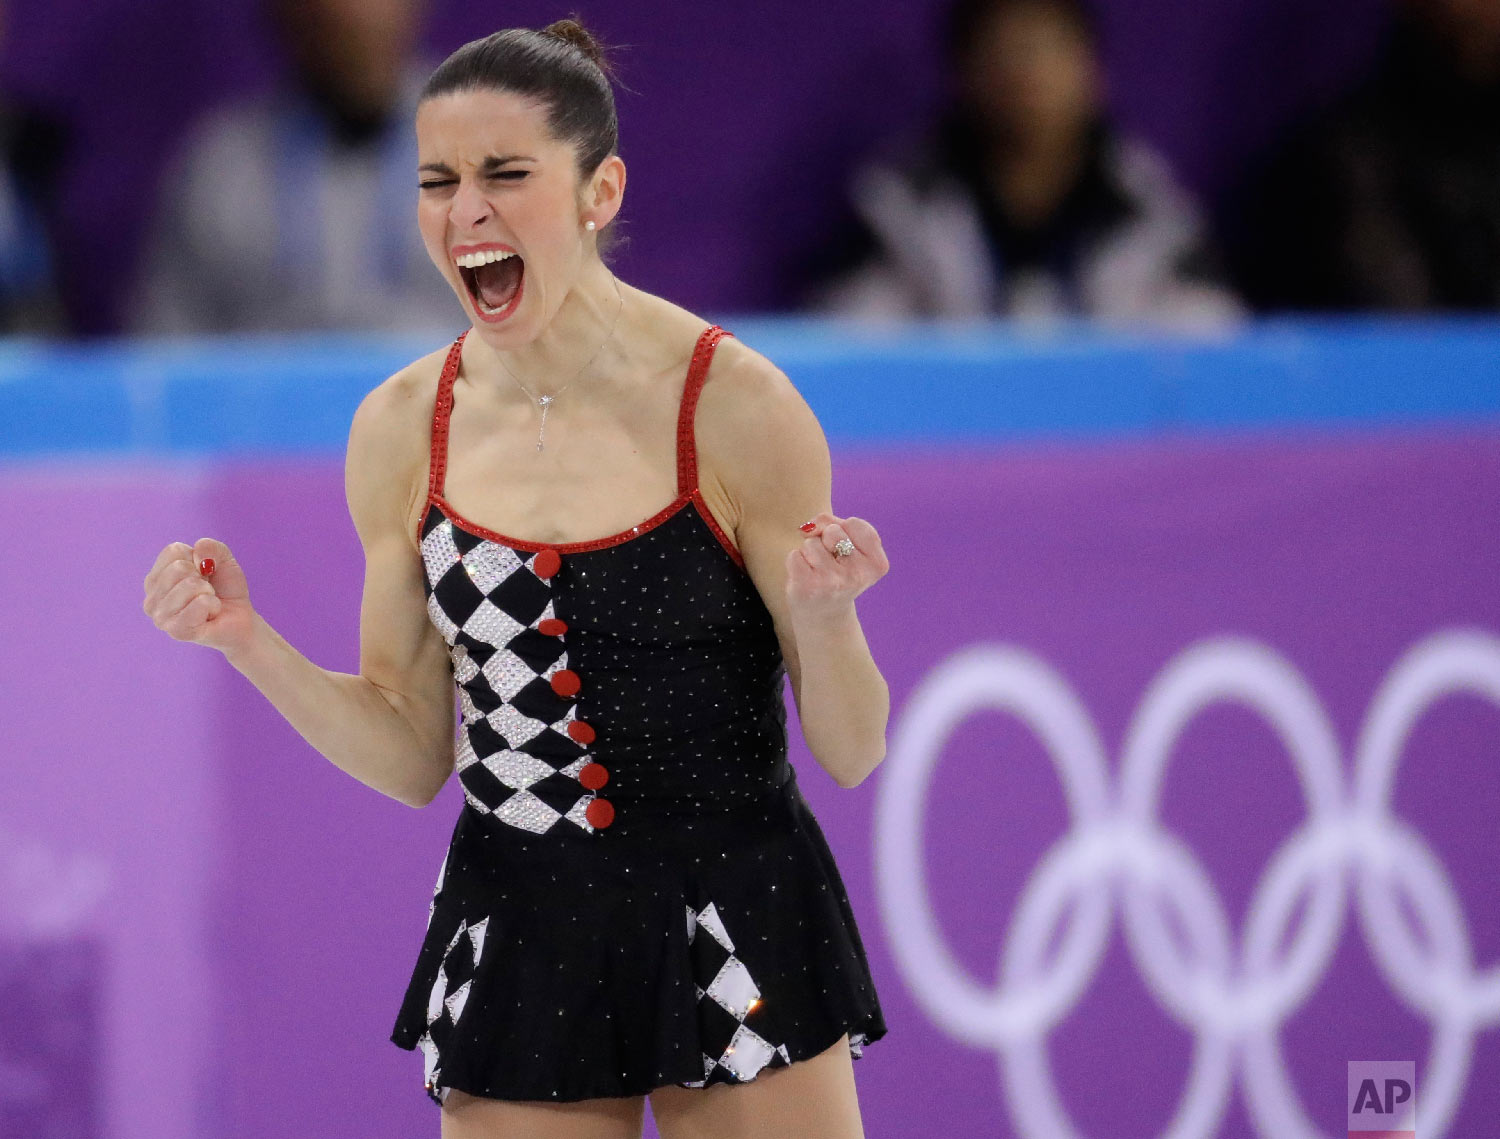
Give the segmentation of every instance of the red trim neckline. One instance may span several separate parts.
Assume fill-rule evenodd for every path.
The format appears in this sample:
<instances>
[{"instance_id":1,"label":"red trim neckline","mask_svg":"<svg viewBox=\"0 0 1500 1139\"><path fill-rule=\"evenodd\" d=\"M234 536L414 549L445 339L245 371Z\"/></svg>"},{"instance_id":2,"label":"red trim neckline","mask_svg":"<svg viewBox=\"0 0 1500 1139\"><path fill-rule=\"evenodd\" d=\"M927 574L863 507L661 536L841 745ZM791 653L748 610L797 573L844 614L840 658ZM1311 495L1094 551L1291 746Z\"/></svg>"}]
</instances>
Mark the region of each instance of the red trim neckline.
<instances>
[{"instance_id":1,"label":"red trim neckline","mask_svg":"<svg viewBox=\"0 0 1500 1139\"><path fill-rule=\"evenodd\" d=\"M618 545L642 536L670 519L691 502L720 544L740 569L746 569L743 556L713 516L699 490L695 489L687 495L681 495L648 519L615 534L595 539L561 543L538 542L511 537L473 522L459 513L440 495L429 495L419 528L434 505L450 523L476 537L532 553L551 549L560 554L582 553Z\"/></svg>"},{"instance_id":2,"label":"red trim neckline","mask_svg":"<svg viewBox=\"0 0 1500 1139\"><path fill-rule=\"evenodd\" d=\"M442 370L434 408L429 459L429 492L418 522L417 540L419 548L427 516L434 505L450 522L474 536L530 552L554 549L560 554L586 552L604 548L637 538L667 521L690 502L719 543L739 568L746 569L743 556L712 514L698 485L695 441L693 427L697 402L714 350L722 337L734 335L716 324L705 329L695 346L679 409L677 435L678 496L651 517L614 534L594 539L562 543L545 543L511 537L467 519L450 505L442 493L446 472L448 421L452 406L452 386L458 372L462 346L469 330L461 332L450 348Z\"/></svg>"}]
</instances>

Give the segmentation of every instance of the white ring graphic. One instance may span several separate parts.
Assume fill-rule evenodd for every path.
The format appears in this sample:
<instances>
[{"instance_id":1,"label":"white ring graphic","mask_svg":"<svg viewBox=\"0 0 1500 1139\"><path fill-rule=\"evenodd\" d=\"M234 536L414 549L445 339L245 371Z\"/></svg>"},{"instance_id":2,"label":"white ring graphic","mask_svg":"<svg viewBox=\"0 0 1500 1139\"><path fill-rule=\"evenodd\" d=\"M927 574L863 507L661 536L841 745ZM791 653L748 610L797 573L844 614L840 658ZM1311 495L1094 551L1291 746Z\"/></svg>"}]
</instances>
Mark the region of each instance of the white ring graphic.
<instances>
[{"instance_id":1,"label":"white ring graphic","mask_svg":"<svg viewBox=\"0 0 1500 1139\"><path fill-rule=\"evenodd\" d=\"M878 788L874 834L878 896L892 950L917 1002L941 1029L964 1043L997 1051L1012 1123L1026 1139L1080 1139L1052 1079L1046 1043L1052 1029L1076 1004L1104 959L1119 898L1127 949L1150 994L1196 1038L1191 1071L1164 1139L1212 1139L1223 1121L1238 1057L1249 1114L1265 1139L1326 1139L1309 1120L1286 1072L1279 1029L1318 986L1342 937L1350 877L1360 929L1377 965L1399 1000L1434 1025L1422 1086L1424 1137L1442 1139L1463 1094L1476 1032L1500 1022L1500 964L1476 973L1465 913L1441 861L1417 832L1390 814L1390 794L1397 764L1411 730L1432 703L1449 693L1476 692L1500 706L1500 639L1480 630L1438 632L1405 652L1376 691L1355 747L1351 787L1346 786L1337 736L1316 694L1290 662L1259 642L1239 637L1215 637L1180 652L1151 682L1125 735L1117 787L1111 789L1105 752L1086 708L1063 678L1042 659L1014 646L973 646L955 653L931 672L914 692L897 726ZM1037 735L1058 771L1072 827L1043 855L1019 897L1002 950L999 989L978 986L948 950L926 893L922 820L932 775L948 738L970 715L987 709L1013 713ZM1238 947L1221 898L1192 848L1162 827L1157 803L1176 740L1199 712L1230 701L1258 713L1280 737L1300 783L1307 817L1273 854L1252 895ZM1417 940L1401 910L1404 895L1422 928ZM1046 958L1055 931L1065 922L1055 953ZM1301 923L1290 928L1305 897Z\"/></svg>"}]
</instances>

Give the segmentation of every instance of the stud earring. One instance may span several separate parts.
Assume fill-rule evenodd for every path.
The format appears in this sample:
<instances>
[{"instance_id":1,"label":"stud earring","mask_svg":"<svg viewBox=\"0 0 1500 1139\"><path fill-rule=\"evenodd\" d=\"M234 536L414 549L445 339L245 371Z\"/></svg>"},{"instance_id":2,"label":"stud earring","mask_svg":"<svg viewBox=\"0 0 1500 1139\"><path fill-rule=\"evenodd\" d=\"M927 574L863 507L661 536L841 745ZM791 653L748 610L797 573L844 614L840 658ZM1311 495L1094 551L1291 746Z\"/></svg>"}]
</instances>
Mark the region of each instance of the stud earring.
<instances>
[{"instance_id":1,"label":"stud earring","mask_svg":"<svg viewBox=\"0 0 1500 1139\"><path fill-rule=\"evenodd\" d=\"M591 232L596 229L596 223L591 219L585 222L585 229Z\"/></svg>"}]
</instances>

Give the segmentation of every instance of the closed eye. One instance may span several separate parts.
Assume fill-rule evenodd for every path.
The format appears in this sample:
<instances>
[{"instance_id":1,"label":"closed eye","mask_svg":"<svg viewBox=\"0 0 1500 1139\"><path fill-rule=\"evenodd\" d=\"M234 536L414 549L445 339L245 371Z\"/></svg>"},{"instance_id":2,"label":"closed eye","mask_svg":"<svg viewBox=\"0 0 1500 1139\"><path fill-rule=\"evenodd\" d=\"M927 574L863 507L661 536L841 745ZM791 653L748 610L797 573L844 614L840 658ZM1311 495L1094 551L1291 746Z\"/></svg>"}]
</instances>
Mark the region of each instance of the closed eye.
<instances>
[{"instance_id":1,"label":"closed eye","mask_svg":"<svg viewBox=\"0 0 1500 1139\"><path fill-rule=\"evenodd\" d=\"M489 175L491 179L518 182L529 176L530 170L506 170ZM435 189L450 185L456 184L457 179L430 179L419 182L420 189Z\"/></svg>"}]
</instances>

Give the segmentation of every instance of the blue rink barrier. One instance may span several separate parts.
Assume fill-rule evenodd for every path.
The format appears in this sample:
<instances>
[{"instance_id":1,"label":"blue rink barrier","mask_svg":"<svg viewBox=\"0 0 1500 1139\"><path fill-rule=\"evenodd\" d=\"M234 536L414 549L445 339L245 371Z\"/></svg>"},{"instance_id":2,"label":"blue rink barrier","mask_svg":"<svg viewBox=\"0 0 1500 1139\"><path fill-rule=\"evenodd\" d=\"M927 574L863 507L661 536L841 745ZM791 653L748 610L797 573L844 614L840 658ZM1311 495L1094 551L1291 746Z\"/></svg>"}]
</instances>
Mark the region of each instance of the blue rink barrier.
<instances>
[{"instance_id":1,"label":"blue rink barrier","mask_svg":"<svg viewBox=\"0 0 1500 1139\"><path fill-rule=\"evenodd\" d=\"M1366 319L1264 321L1218 337L1104 331L1092 326L1065 325L1046 332L1021 332L1007 325L912 324L885 328L815 319L759 317L719 321L779 365L796 383L835 444L952 442L1217 431L1285 425L1500 419L1500 319L1402 321ZM366 392L411 360L442 346L444 338L285 335L61 344L28 340L0 341L0 454L29 455L64 452L207 453L336 453L343 450L352 413Z\"/></svg>"}]
</instances>

